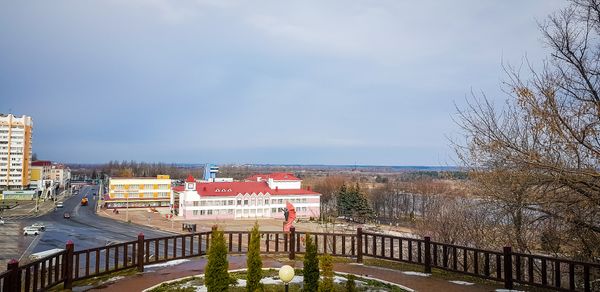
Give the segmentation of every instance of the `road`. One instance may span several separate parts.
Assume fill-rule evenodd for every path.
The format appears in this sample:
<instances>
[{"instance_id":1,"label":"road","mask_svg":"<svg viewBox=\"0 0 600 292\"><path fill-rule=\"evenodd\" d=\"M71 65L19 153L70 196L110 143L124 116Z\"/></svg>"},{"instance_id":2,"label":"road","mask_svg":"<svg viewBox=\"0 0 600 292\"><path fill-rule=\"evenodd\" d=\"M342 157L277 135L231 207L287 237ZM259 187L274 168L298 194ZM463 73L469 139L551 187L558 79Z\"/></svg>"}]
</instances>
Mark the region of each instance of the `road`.
<instances>
[{"instance_id":1,"label":"road","mask_svg":"<svg viewBox=\"0 0 600 292\"><path fill-rule=\"evenodd\" d=\"M97 204L99 186L84 186L79 193L65 200L63 208L59 208L45 215L36 218L23 220L16 222L9 222L0 228L0 259L2 266L10 258L19 258L26 259L30 254L56 248L64 248L67 240L72 240L75 244L75 251L120 242L135 240L140 232L144 233L147 238L166 236L174 234L138 225L125 223L96 215L95 208ZM23 236L22 227L41 221L46 226L46 230L37 236ZM81 206L80 202L84 196L88 196L89 202L88 206ZM63 214L68 211L71 215L71 219L64 219ZM0 270L5 270L1 266Z\"/></svg>"}]
</instances>

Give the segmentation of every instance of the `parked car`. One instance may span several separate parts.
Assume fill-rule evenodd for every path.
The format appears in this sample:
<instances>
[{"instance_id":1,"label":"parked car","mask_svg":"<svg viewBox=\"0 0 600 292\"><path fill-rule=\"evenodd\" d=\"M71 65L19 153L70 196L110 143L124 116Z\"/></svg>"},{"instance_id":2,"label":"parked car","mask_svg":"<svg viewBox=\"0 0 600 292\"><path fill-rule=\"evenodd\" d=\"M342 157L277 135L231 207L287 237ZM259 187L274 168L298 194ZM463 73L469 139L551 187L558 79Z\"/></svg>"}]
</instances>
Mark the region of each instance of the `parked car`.
<instances>
[{"instance_id":1,"label":"parked car","mask_svg":"<svg viewBox=\"0 0 600 292\"><path fill-rule=\"evenodd\" d=\"M37 222L31 225L32 228L36 228L42 231L45 231L45 225L43 223Z\"/></svg>"},{"instance_id":2,"label":"parked car","mask_svg":"<svg viewBox=\"0 0 600 292\"><path fill-rule=\"evenodd\" d=\"M2 219L0 219L0 225L6 224L4 223L6 222Z\"/></svg>"},{"instance_id":3,"label":"parked car","mask_svg":"<svg viewBox=\"0 0 600 292\"><path fill-rule=\"evenodd\" d=\"M63 214L63 218L68 219L72 218L71 217L70 213L66 212Z\"/></svg>"},{"instance_id":4,"label":"parked car","mask_svg":"<svg viewBox=\"0 0 600 292\"><path fill-rule=\"evenodd\" d=\"M63 208L64 207L63 202L57 202L56 205L57 208Z\"/></svg>"},{"instance_id":5,"label":"parked car","mask_svg":"<svg viewBox=\"0 0 600 292\"><path fill-rule=\"evenodd\" d=\"M28 227L24 228L24 236L31 235L36 235L36 237L39 233L38 229L36 228L31 227Z\"/></svg>"}]
</instances>

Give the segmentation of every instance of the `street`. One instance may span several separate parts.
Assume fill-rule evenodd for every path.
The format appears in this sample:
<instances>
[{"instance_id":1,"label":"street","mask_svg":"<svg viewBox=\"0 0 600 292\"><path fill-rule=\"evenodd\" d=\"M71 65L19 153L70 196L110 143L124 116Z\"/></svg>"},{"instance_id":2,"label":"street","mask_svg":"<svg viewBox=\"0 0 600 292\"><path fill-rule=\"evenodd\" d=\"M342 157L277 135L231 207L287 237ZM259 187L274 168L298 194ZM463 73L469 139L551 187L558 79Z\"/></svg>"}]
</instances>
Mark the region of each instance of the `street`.
<instances>
[{"instance_id":1,"label":"street","mask_svg":"<svg viewBox=\"0 0 600 292\"><path fill-rule=\"evenodd\" d=\"M79 250L121 242L135 240L140 232L144 233L147 238L166 236L173 233L161 231L138 225L113 220L96 215L95 208L97 204L99 186L84 186L78 194L67 199L63 202L64 206L39 217L35 218L6 222L0 229L0 263L4 266L9 259L14 258L24 262L30 254L56 248L64 248L67 240L72 240L75 244L75 250ZM37 222L43 223L47 228L37 236L24 236L22 228ZM85 195L89 200L88 206L81 206L80 202ZM70 220L62 217L65 212L69 212L71 216Z\"/></svg>"}]
</instances>

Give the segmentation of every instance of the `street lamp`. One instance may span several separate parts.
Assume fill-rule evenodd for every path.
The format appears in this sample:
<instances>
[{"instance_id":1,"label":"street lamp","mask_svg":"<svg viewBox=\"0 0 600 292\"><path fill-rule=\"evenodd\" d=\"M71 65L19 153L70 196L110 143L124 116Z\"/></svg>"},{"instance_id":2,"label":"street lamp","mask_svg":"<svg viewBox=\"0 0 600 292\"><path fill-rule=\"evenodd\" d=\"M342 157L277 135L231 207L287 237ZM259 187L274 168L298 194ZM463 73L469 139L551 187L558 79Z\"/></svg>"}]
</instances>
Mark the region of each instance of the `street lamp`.
<instances>
[{"instance_id":1,"label":"street lamp","mask_svg":"<svg viewBox=\"0 0 600 292\"><path fill-rule=\"evenodd\" d=\"M279 276L281 280L285 283L285 291L288 292L289 286L288 287L289 282L293 279L295 271L293 270L295 269L288 265L283 265L279 270Z\"/></svg>"}]
</instances>

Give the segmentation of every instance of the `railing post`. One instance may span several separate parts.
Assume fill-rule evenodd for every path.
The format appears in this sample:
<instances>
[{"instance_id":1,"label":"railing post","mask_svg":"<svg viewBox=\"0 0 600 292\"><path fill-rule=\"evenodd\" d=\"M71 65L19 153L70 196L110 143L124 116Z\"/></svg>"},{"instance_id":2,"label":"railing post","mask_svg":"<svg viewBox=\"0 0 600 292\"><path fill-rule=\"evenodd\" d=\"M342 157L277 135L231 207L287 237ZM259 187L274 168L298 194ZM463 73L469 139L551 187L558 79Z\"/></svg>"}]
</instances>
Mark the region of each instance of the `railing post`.
<instances>
[{"instance_id":1,"label":"railing post","mask_svg":"<svg viewBox=\"0 0 600 292\"><path fill-rule=\"evenodd\" d=\"M425 236L427 237L424 237L424 253L425 251L424 258L424 266L425 264L424 271L426 273L431 273L432 269L431 264L431 240L429 236Z\"/></svg>"},{"instance_id":2,"label":"railing post","mask_svg":"<svg viewBox=\"0 0 600 292\"><path fill-rule=\"evenodd\" d=\"M73 261L74 245L73 241L69 240L66 243L66 255L65 253L66 260L64 264L65 266L64 284L64 289L69 289L69 291L72 287L73 279Z\"/></svg>"},{"instance_id":3,"label":"railing post","mask_svg":"<svg viewBox=\"0 0 600 292\"><path fill-rule=\"evenodd\" d=\"M512 248L509 246L505 247L504 247L503 251L504 263L504 288L507 289L513 289L512 264Z\"/></svg>"},{"instance_id":4,"label":"railing post","mask_svg":"<svg viewBox=\"0 0 600 292\"><path fill-rule=\"evenodd\" d=\"M289 245L289 259L294 261L295 257L296 248L295 243L296 243L295 236L296 236L295 231L295 227L291 227L290 229L289 238L290 236Z\"/></svg>"},{"instance_id":5,"label":"railing post","mask_svg":"<svg viewBox=\"0 0 600 292\"><path fill-rule=\"evenodd\" d=\"M19 264L18 260L14 259L11 259L7 264L7 269L10 273L10 275L6 278L5 279L3 285L3 291L21 291L21 281L20 277Z\"/></svg>"},{"instance_id":6,"label":"railing post","mask_svg":"<svg viewBox=\"0 0 600 292\"><path fill-rule=\"evenodd\" d=\"M143 272L144 270L144 253L145 255L144 246L144 234L140 232L138 235L137 250L137 271L139 272ZM154 255L157 256L159 255Z\"/></svg>"},{"instance_id":7,"label":"railing post","mask_svg":"<svg viewBox=\"0 0 600 292\"><path fill-rule=\"evenodd\" d=\"M356 236L357 236L356 244L357 258L357 263L363 263L363 239L362 227L358 227Z\"/></svg>"}]
</instances>

